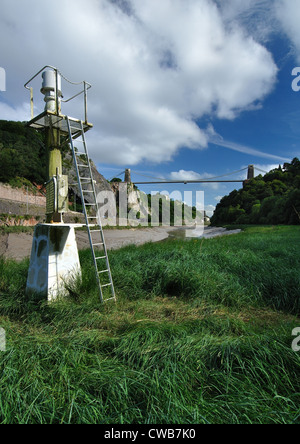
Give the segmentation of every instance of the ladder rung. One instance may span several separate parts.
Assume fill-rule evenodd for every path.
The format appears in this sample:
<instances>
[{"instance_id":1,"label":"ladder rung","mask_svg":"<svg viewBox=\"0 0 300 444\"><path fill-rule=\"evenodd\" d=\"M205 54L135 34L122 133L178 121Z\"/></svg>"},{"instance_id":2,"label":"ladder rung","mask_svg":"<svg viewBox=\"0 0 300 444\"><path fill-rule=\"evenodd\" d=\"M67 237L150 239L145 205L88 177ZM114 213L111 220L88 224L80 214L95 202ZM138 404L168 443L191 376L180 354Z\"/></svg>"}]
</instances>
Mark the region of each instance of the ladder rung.
<instances>
[{"instance_id":1,"label":"ladder rung","mask_svg":"<svg viewBox=\"0 0 300 444\"><path fill-rule=\"evenodd\" d=\"M98 272L98 274L102 274L108 272L109 272L108 268L107 270L105 270Z\"/></svg>"},{"instance_id":2,"label":"ladder rung","mask_svg":"<svg viewBox=\"0 0 300 444\"><path fill-rule=\"evenodd\" d=\"M101 285L101 288L108 287L108 286L112 286L112 283L108 283L110 284Z\"/></svg>"},{"instance_id":3,"label":"ladder rung","mask_svg":"<svg viewBox=\"0 0 300 444\"><path fill-rule=\"evenodd\" d=\"M79 164L77 164L78 167L85 168L89 168L89 165Z\"/></svg>"},{"instance_id":4,"label":"ladder rung","mask_svg":"<svg viewBox=\"0 0 300 444\"><path fill-rule=\"evenodd\" d=\"M91 178L79 176L80 179L82 180L86 180L92 182L93 180Z\"/></svg>"},{"instance_id":5,"label":"ladder rung","mask_svg":"<svg viewBox=\"0 0 300 444\"><path fill-rule=\"evenodd\" d=\"M91 245L95 246L100 246L105 244L103 243L98 243L94 244Z\"/></svg>"},{"instance_id":6,"label":"ladder rung","mask_svg":"<svg viewBox=\"0 0 300 444\"><path fill-rule=\"evenodd\" d=\"M103 257L97 257L94 259L98 260L102 259L106 259L106 256L101 256Z\"/></svg>"},{"instance_id":7,"label":"ladder rung","mask_svg":"<svg viewBox=\"0 0 300 444\"><path fill-rule=\"evenodd\" d=\"M83 192L86 193L95 193L93 191L85 190L82 189Z\"/></svg>"},{"instance_id":8,"label":"ladder rung","mask_svg":"<svg viewBox=\"0 0 300 444\"><path fill-rule=\"evenodd\" d=\"M105 302L112 300L116 300L116 297L112 297L112 298L102 300Z\"/></svg>"},{"instance_id":9,"label":"ladder rung","mask_svg":"<svg viewBox=\"0 0 300 444\"><path fill-rule=\"evenodd\" d=\"M97 204L96 203L92 204L87 204L86 202L85 206L97 206Z\"/></svg>"}]
</instances>

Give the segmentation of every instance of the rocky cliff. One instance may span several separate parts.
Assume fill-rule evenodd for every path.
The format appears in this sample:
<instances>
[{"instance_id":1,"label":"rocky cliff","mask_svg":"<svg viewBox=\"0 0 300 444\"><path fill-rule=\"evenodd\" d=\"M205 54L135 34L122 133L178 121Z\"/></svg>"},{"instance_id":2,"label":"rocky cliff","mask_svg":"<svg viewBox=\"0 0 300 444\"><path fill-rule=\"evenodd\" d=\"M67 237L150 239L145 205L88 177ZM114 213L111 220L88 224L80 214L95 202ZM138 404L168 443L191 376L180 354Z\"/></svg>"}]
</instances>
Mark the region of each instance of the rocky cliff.
<instances>
[{"instance_id":1,"label":"rocky cliff","mask_svg":"<svg viewBox=\"0 0 300 444\"><path fill-rule=\"evenodd\" d=\"M71 153L66 153L63 162L63 174L68 175L69 179L69 190L71 195L76 196L79 201L80 199L80 193L78 185L76 172L73 160ZM108 192L112 191L110 185L104 177L98 171L92 160L91 162L92 173L95 183L96 192L97 194L104 191ZM89 177L89 172L87 168L80 170L81 177ZM86 193L85 199L87 203L92 203L92 194ZM85 185L85 189L91 191L92 189L91 185ZM87 164L86 158L79 159L83 164Z\"/></svg>"}]
</instances>

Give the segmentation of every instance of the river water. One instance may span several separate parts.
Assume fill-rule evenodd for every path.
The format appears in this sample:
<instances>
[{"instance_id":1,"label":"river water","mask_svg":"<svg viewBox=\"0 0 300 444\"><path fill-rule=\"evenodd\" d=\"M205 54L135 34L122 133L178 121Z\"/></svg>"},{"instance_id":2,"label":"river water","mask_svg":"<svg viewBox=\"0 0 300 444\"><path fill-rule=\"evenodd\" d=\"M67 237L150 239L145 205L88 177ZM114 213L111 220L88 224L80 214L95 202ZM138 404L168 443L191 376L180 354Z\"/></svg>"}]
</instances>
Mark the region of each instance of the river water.
<instances>
[{"instance_id":1,"label":"river water","mask_svg":"<svg viewBox=\"0 0 300 444\"><path fill-rule=\"evenodd\" d=\"M203 238L208 239L222 236L227 235L237 234L241 232L241 229L231 230L227 230L226 228L218 227L201 227L199 228L180 228L169 233L169 239L190 239L192 238L197 239L201 239Z\"/></svg>"}]
</instances>

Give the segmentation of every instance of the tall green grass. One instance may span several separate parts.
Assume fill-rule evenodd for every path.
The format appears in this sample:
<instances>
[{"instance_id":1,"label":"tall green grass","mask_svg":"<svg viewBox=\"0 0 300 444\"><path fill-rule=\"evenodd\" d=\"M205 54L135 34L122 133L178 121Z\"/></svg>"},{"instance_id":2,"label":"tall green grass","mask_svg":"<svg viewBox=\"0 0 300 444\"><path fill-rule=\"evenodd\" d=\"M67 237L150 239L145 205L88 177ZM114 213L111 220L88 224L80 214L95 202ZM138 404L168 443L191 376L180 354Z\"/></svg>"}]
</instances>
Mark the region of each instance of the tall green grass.
<instances>
[{"instance_id":1,"label":"tall green grass","mask_svg":"<svg viewBox=\"0 0 300 444\"><path fill-rule=\"evenodd\" d=\"M28 260L20 264L0 260L0 325L7 331L7 351L0 353L0 423L153 423L168 424L223 423L300 423L300 355L291 350L292 330L299 325L299 227L264 229L253 228L236 236L208 240L174 241L127 248L109 253L118 299L118 304L100 305L89 251L81 252L83 282L74 286L71 298L51 304L26 298L25 291Z\"/></svg>"},{"instance_id":2,"label":"tall green grass","mask_svg":"<svg viewBox=\"0 0 300 444\"><path fill-rule=\"evenodd\" d=\"M178 242L170 241L163 244L163 248L159 245L148 244L143 248L129 247L113 256L114 272L116 283L132 298L137 299L163 295L183 298L190 301L200 302L205 301L223 304L227 306L239 307L250 304L259 306L266 305L279 310L284 310L297 314L300 310L299 290L300 286L300 256L299 252L300 240L300 228L276 227L262 229L258 228L250 229L240 235L220 238L203 241L195 240Z\"/></svg>"}]
</instances>

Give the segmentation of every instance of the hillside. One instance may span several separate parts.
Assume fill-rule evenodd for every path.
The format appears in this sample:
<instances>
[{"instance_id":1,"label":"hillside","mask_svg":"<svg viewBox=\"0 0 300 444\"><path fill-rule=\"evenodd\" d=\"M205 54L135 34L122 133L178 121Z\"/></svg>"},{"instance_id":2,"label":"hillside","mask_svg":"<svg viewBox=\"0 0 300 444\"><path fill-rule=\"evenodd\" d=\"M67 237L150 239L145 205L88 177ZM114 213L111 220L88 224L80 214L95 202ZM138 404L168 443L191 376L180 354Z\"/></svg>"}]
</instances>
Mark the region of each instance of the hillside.
<instances>
[{"instance_id":1,"label":"hillside","mask_svg":"<svg viewBox=\"0 0 300 444\"><path fill-rule=\"evenodd\" d=\"M31 182L41 184L46 181L46 153L43 144L42 134L30 128L26 127L24 123L18 122L0 120L0 125L0 182L7 183L11 182L17 177L25 178Z\"/></svg>"},{"instance_id":2,"label":"hillside","mask_svg":"<svg viewBox=\"0 0 300 444\"><path fill-rule=\"evenodd\" d=\"M47 157L44 142L43 133L27 127L25 123L1 120L0 123L0 163L1 167L0 174L0 182L9 183L12 185L28 185L27 181L38 184L44 184L47 179ZM70 151L64 149L64 173L69 175L70 183L76 181L76 175ZM102 175L97 171L96 166L92 164L93 173L98 185L100 189L110 190L110 187ZM16 178L22 178L17 184Z\"/></svg>"},{"instance_id":3,"label":"hillside","mask_svg":"<svg viewBox=\"0 0 300 444\"><path fill-rule=\"evenodd\" d=\"M235 190L227 196L225 196L217 206L211 221L212 225L233 224L276 224L300 225L300 160L296 158L290 163L285 163L283 168L279 167L266 174L265 176L260 175L250 181L245 183L243 189L239 190Z\"/></svg>"},{"instance_id":4,"label":"hillside","mask_svg":"<svg viewBox=\"0 0 300 444\"><path fill-rule=\"evenodd\" d=\"M0 125L0 183L8 184L14 187L24 188L24 192L36 194L36 186L31 184L43 185L47 179L47 160L46 151L43 141L43 133L27 127L25 123L1 120ZM190 212L186 205L182 206L182 202L176 202L160 195L156 196L155 210L151 205L152 196L144 194L133 185L128 189L128 210L136 221L147 222L155 221L161 224L163 220L163 207L170 206L169 223L174 226L175 215L180 215L181 211L186 223L195 219L197 212L194 206ZM70 210L82 211L80 192L77 183L76 173L70 149L66 146L63 150L63 173L69 177L69 192ZM117 204L117 215L123 218L128 216L119 214L119 182L109 183L99 172L95 164L91 162L93 176L96 183L96 193L114 191L115 198L104 204L108 214L114 214L115 204ZM92 194L86 196L86 202L92 202ZM88 176L88 171L81 173L84 177ZM0 213L7 213L11 211L2 211L0 206ZM85 159L80 159L83 164Z\"/></svg>"},{"instance_id":5,"label":"hillside","mask_svg":"<svg viewBox=\"0 0 300 444\"><path fill-rule=\"evenodd\" d=\"M2 120L0 123L0 183L9 184L14 187L29 187L30 192L36 192L36 187L29 185L34 184L43 185L47 179L47 156L44 144L44 137L42 133L27 127L25 123L21 122L8 121ZM70 200L74 201L74 194L80 203L78 186L73 184L77 182L76 174L71 153L68 149L64 149L63 156L63 164L64 174L69 175L69 182ZM107 181L97 170L96 166L92 162L92 167L93 175L97 183L96 188L97 192L104 190L109 191L110 187Z\"/></svg>"}]
</instances>

